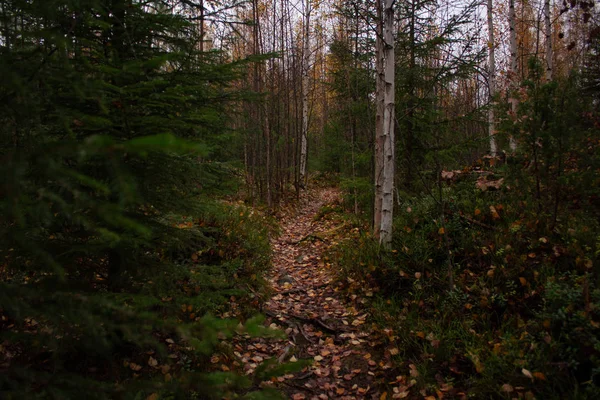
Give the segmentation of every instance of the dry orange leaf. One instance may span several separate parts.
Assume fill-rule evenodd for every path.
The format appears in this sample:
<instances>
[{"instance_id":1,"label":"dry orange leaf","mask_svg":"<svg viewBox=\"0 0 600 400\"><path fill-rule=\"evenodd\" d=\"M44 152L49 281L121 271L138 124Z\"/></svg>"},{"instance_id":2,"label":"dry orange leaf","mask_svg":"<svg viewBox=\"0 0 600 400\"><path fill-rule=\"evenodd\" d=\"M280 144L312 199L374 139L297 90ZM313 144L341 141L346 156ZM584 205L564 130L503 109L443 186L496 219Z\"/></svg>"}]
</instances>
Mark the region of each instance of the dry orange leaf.
<instances>
[{"instance_id":1,"label":"dry orange leaf","mask_svg":"<svg viewBox=\"0 0 600 400\"><path fill-rule=\"evenodd\" d=\"M543 373L539 372L534 372L533 375L536 379L541 380L546 380L546 376Z\"/></svg>"},{"instance_id":2,"label":"dry orange leaf","mask_svg":"<svg viewBox=\"0 0 600 400\"><path fill-rule=\"evenodd\" d=\"M527 282L527 280L523 277L519 277L519 280L522 286L526 286Z\"/></svg>"}]
</instances>

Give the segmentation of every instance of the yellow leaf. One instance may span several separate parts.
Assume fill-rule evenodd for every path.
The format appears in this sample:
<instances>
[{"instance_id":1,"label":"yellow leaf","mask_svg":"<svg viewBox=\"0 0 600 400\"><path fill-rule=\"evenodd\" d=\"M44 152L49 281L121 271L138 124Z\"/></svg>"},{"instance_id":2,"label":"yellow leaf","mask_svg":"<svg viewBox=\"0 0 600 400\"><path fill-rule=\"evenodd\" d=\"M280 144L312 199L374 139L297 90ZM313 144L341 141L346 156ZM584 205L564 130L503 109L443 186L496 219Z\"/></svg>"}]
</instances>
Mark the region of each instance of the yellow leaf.
<instances>
[{"instance_id":1,"label":"yellow leaf","mask_svg":"<svg viewBox=\"0 0 600 400\"><path fill-rule=\"evenodd\" d=\"M493 219L495 220L500 219L499 213L498 213L496 208L494 206L490 206L489 208Z\"/></svg>"},{"instance_id":2,"label":"yellow leaf","mask_svg":"<svg viewBox=\"0 0 600 400\"><path fill-rule=\"evenodd\" d=\"M421 331L417 332L416 331L416 336L418 336L420 338L425 338L425 333Z\"/></svg>"},{"instance_id":3,"label":"yellow leaf","mask_svg":"<svg viewBox=\"0 0 600 400\"><path fill-rule=\"evenodd\" d=\"M438 230L438 234L443 235L445 233L445 229L442 227Z\"/></svg>"},{"instance_id":4,"label":"yellow leaf","mask_svg":"<svg viewBox=\"0 0 600 400\"><path fill-rule=\"evenodd\" d=\"M387 392L384 392L380 395L379 400L386 400L387 398Z\"/></svg>"}]
</instances>

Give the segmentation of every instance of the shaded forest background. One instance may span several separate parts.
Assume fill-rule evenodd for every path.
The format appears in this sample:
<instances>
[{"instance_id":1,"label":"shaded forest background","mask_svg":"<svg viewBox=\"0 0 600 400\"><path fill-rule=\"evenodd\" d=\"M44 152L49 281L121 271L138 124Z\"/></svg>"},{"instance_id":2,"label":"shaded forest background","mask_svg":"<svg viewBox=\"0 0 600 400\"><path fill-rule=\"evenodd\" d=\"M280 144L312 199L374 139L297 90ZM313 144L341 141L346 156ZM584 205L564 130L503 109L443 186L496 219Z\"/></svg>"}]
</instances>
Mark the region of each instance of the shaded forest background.
<instances>
[{"instance_id":1,"label":"shaded forest background","mask_svg":"<svg viewBox=\"0 0 600 400\"><path fill-rule=\"evenodd\" d=\"M312 184L334 184L344 189L343 205L323 211L347 223L330 255L349 291L357 291L366 283L376 290L369 302L375 328L400 350L393 358L398 369L414 364L418 388L457 387L475 398L596 398L600 393L600 292L597 270L600 262L600 138L599 131L600 33L597 5L592 1L498 1L491 5L493 40L483 3L408 0L395 2L396 174L392 244L384 249L372 236L376 100L375 29L379 2L356 0L328 2L173 0L0 0L0 173L3 178L0 188L0 394L4 398L176 398L271 398L277 394L259 387L261 381L299 367L268 365L249 378L211 365L211 356L231 350L220 348L222 339L241 331L254 335L274 335L255 314L267 289L264 277L269 267L269 236L277 233L276 211ZM515 53L510 45L509 5L514 5ZM494 69L490 64L490 49L496 50Z\"/></svg>"}]
</instances>

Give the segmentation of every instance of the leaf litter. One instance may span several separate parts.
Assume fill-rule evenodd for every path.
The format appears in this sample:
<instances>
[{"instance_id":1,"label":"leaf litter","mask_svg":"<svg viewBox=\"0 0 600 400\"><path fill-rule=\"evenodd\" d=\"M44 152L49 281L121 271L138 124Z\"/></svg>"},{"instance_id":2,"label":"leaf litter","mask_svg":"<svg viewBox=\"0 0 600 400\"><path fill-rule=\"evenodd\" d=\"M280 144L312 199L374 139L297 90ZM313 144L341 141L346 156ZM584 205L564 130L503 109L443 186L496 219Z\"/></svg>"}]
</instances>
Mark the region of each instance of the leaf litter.
<instances>
[{"instance_id":1,"label":"leaf litter","mask_svg":"<svg viewBox=\"0 0 600 400\"><path fill-rule=\"evenodd\" d=\"M236 364L249 376L260 369L262 364L268 362L280 363L310 361L300 372L286 374L260 383L261 386L277 387L290 399L363 399L404 398L409 395L410 387L415 384L404 377L397 377L397 385L387 394L392 366L389 351L384 351L386 339L372 328L368 321L369 314L360 308L361 298L353 293L349 298L342 288L342 284L336 281L330 264L324 254L329 246L335 244L335 239L327 234L339 230L339 223L326 218L316 218L321 207L337 203L340 195L336 189L328 188L305 192L296 208L283 213L281 219L281 236L271 239L273 254L273 269L269 279L273 287L272 296L264 303L262 311L267 317L265 325L285 331L285 338L269 338L238 335L233 340L234 353L237 358Z\"/></svg>"}]
</instances>

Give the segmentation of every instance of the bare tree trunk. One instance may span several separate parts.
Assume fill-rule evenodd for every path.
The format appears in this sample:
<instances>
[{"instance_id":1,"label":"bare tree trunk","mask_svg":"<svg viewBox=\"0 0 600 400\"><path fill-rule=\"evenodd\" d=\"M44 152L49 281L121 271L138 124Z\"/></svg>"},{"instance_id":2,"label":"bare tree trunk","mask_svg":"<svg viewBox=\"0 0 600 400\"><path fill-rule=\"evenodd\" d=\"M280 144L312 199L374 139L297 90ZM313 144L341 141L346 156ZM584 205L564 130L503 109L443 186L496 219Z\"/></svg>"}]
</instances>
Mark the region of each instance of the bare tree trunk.
<instances>
[{"instance_id":1,"label":"bare tree trunk","mask_svg":"<svg viewBox=\"0 0 600 400\"><path fill-rule=\"evenodd\" d=\"M495 49L493 14L493 0L487 0L488 37L489 61L488 71L489 93L488 127L489 131L490 151L491 156L495 157L497 153L497 146L495 134L495 126L494 103L496 92Z\"/></svg>"},{"instance_id":2,"label":"bare tree trunk","mask_svg":"<svg viewBox=\"0 0 600 400\"><path fill-rule=\"evenodd\" d=\"M302 123L301 142L300 163L299 184L304 185L306 181L306 168L308 152L308 144L309 112L308 98L309 86L309 50L310 32L309 28L311 8L310 0L306 0L305 4L304 13L303 41L302 78Z\"/></svg>"},{"instance_id":3,"label":"bare tree trunk","mask_svg":"<svg viewBox=\"0 0 600 400\"><path fill-rule=\"evenodd\" d=\"M550 82L553 78L553 57L552 36L551 15L551 11L550 0L544 0L544 12L545 28L546 66L546 81Z\"/></svg>"},{"instance_id":4,"label":"bare tree trunk","mask_svg":"<svg viewBox=\"0 0 600 400\"><path fill-rule=\"evenodd\" d=\"M384 51L383 30L383 16L381 0L376 0L377 14L376 43L376 103L376 116L375 129L374 152L374 183L375 183L373 228L375 237L379 239L381 226L382 212L382 197L381 173L384 163L382 138L383 138L384 97L384 59L383 55Z\"/></svg>"},{"instance_id":5,"label":"bare tree trunk","mask_svg":"<svg viewBox=\"0 0 600 400\"><path fill-rule=\"evenodd\" d=\"M381 0L377 1L379 20L378 24L377 51L377 65L378 69L377 80L377 91L376 150L375 189L376 193L375 202L376 213L375 218L376 224L374 228L375 237L379 239L380 244L388 249L391 245L392 233L394 178L395 167L394 140L395 110L395 57L393 32L394 16L393 4L395 0L385 0L382 10Z\"/></svg>"},{"instance_id":6,"label":"bare tree trunk","mask_svg":"<svg viewBox=\"0 0 600 400\"><path fill-rule=\"evenodd\" d=\"M511 110L513 117L516 117L518 101L516 97L517 81L517 51L516 28L515 0L509 0L509 33L510 55L510 91L511 93L510 98ZM517 144L512 134L509 138L509 145L511 152L515 152L517 148Z\"/></svg>"}]
</instances>

